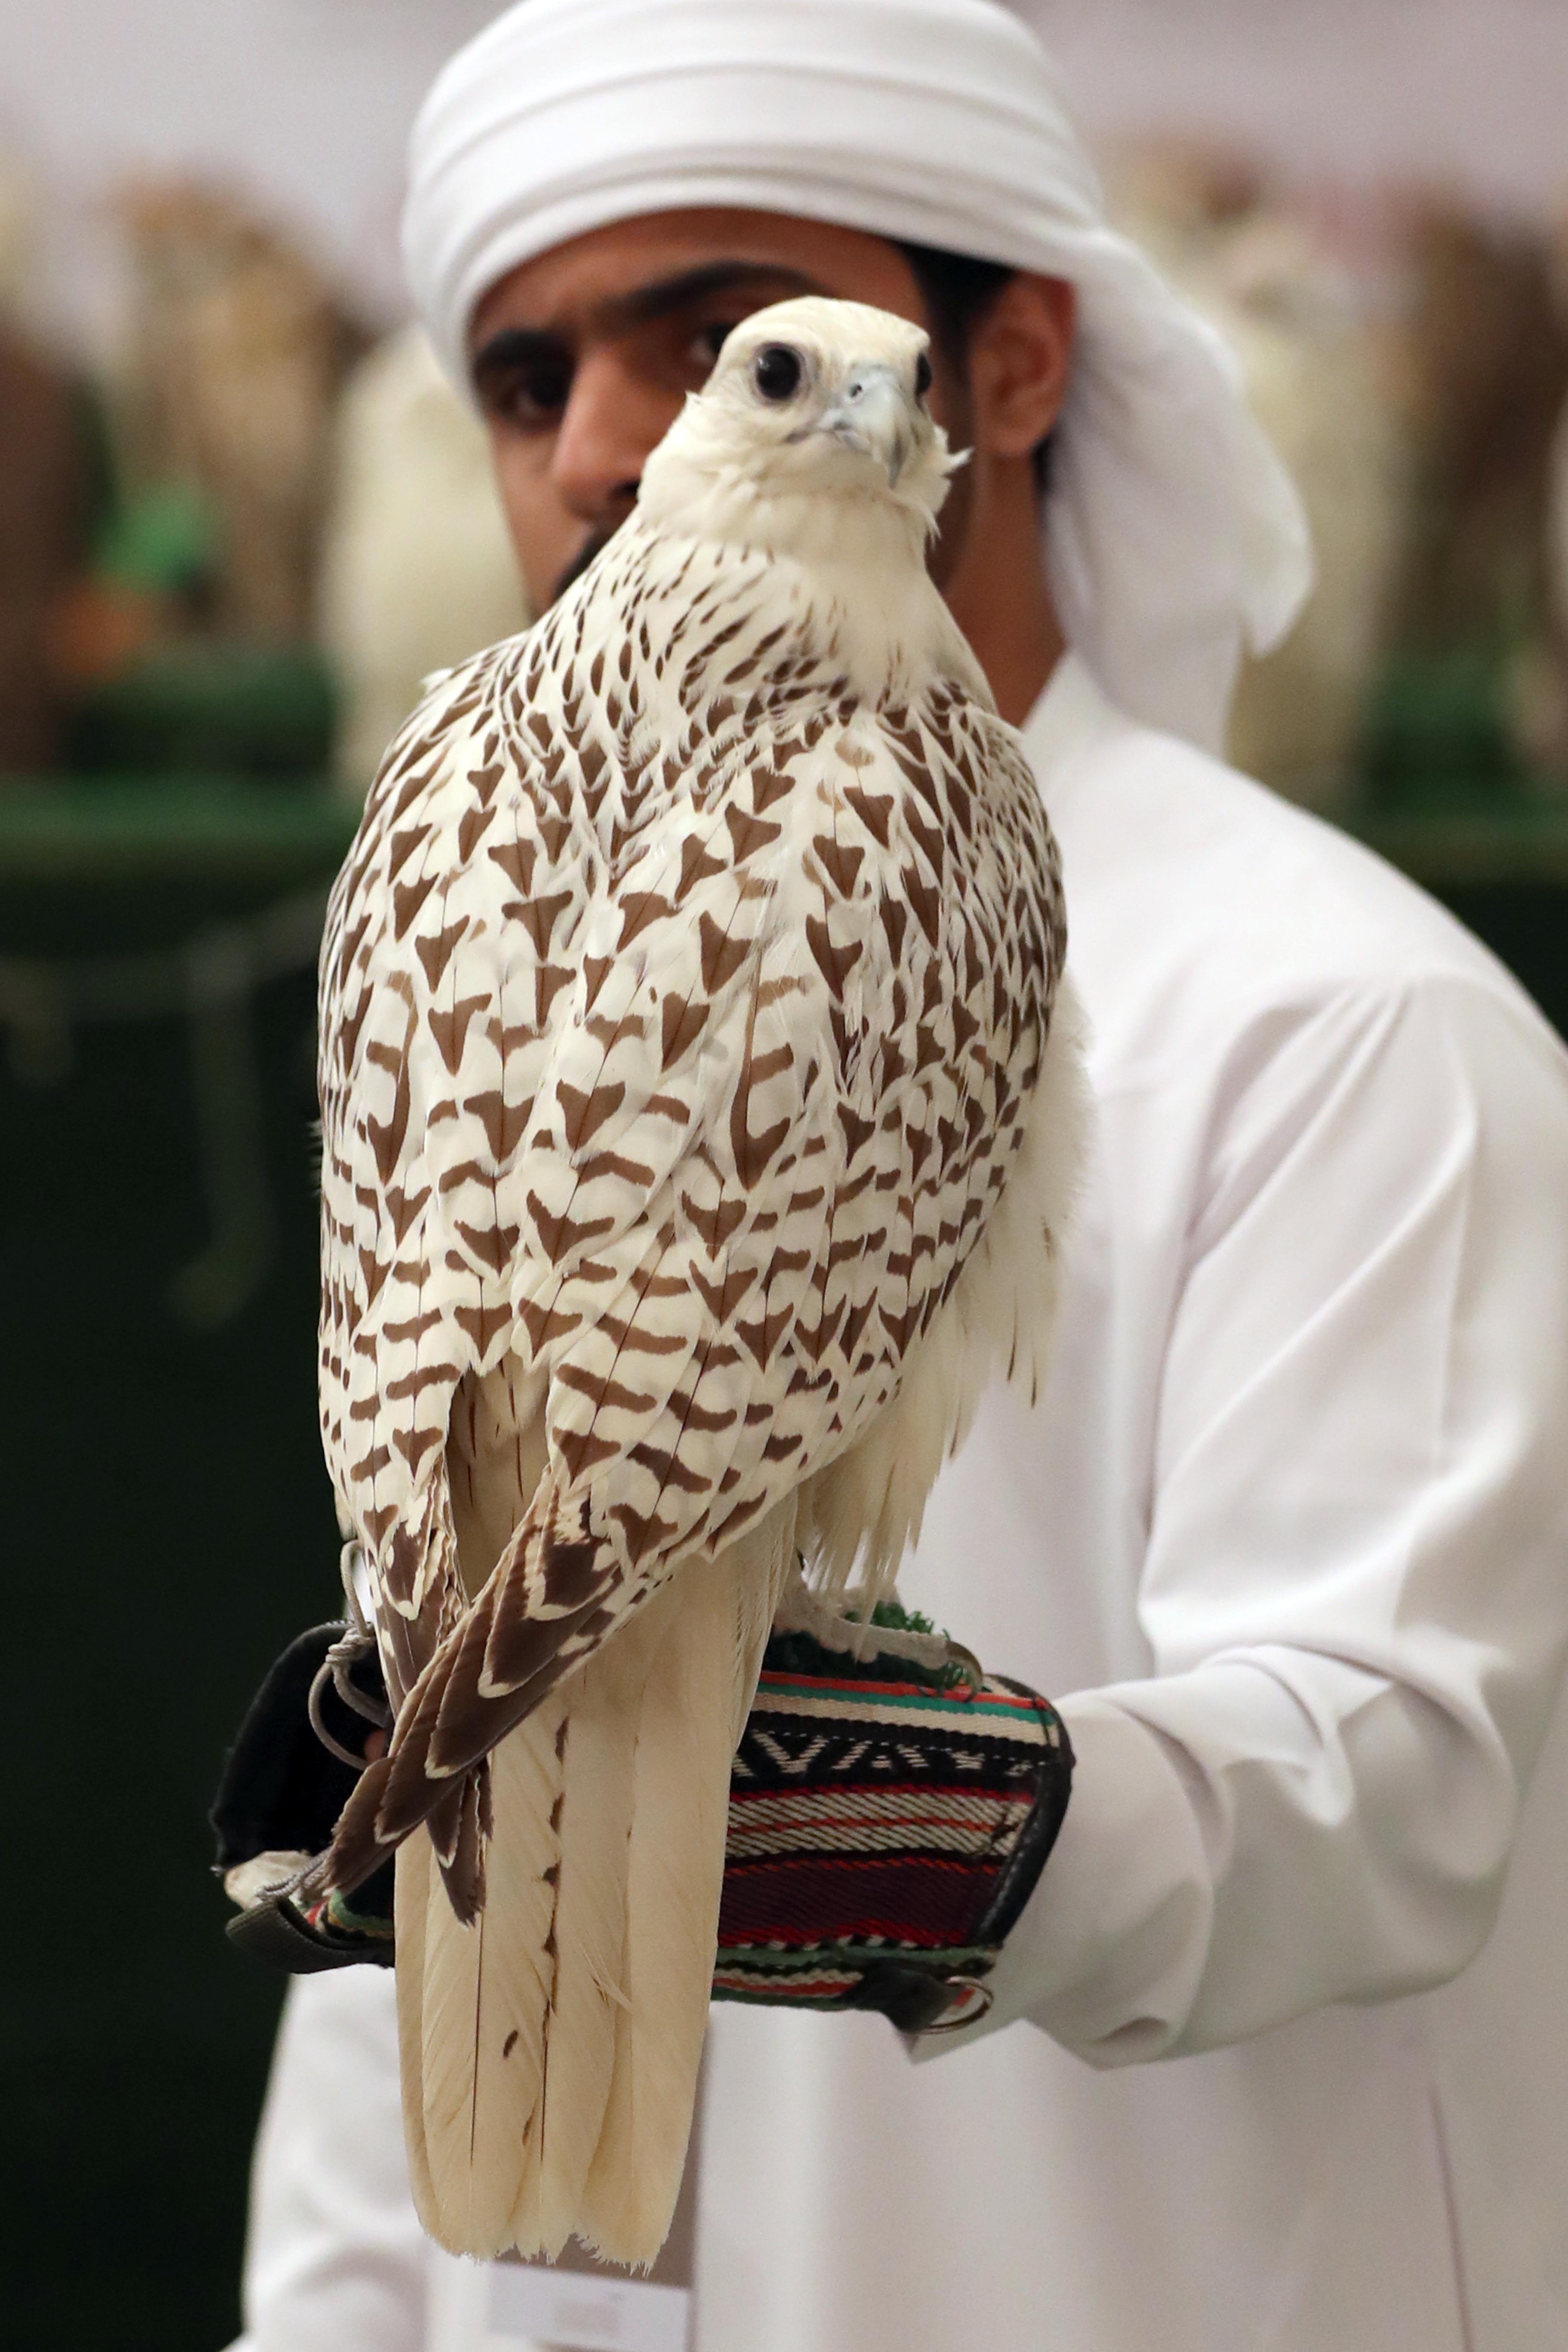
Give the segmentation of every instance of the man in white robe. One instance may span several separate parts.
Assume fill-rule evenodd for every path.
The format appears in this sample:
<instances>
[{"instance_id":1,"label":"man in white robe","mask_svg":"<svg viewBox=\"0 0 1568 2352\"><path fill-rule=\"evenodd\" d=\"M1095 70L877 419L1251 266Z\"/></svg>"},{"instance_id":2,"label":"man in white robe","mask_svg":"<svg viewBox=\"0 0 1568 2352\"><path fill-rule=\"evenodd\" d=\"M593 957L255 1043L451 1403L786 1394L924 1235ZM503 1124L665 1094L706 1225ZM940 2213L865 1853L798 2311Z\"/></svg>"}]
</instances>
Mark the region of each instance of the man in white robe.
<instances>
[{"instance_id":1,"label":"man in white robe","mask_svg":"<svg viewBox=\"0 0 1568 2352\"><path fill-rule=\"evenodd\" d=\"M987 0L525 0L447 68L416 134L408 252L426 323L485 402L518 547L534 591L624 513L641 462L736 314L800 286L930 310L913 247L976 256L997 280L938 370L937 399L973 438L973 483L936 558L938 575L1025 737L1063 851L1075 978L1092 1021L1097 1132L1050 1385L1037 1409L999 1390L940 1483L900 1588L985 1659L1058 1698L1079 1762L1062 1837L1005 1951L984 2025L910 2058L881 2018L715 2011L699 2186L698 2352L1531 2352L1568 2341L1567 1720L1558 1704L1568 1628L1568 1061L1516 986L1448 918L1362 850L1228 772L1212 756L1239 646L1284 625L1304 584L1297 512L1205 335L1108 231L1038 48ZM260 2352L466 2352L450 2266L420 2239L403 2174L391 1983L364 1969L294 1989L258 2152L245 2344ZM1037 538L1028 450L1047 432L1051 456Z\"/></svg>"}]
</instances>

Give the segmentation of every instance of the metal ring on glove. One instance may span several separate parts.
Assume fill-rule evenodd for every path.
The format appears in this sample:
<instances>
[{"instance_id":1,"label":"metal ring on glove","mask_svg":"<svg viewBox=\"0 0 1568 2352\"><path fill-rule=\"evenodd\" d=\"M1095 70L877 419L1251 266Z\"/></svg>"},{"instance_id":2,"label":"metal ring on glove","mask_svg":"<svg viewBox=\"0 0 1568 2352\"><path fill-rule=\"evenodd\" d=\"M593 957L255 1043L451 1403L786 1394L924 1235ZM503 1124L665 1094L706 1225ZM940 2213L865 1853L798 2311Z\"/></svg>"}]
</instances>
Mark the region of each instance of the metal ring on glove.
<instances>
[{"instance_id":1,"label":"metal ring on glove","mask_svg":"<svg viewBox=\"0 0 1568 2352\"><path fill-rule=\"evenodd\" d=\"M341 1701L363 1720L384 1728L390 1727L393 1718L390 1707L358 1690L352 1681L352 1669L358 1660L376 1648L374 1634L348 1632L331 1646L312 1680L308 1699L309 1720L317 1737L331 1754L358 1772L366 1768L366 1756L347 1749L328 1728L322 1713L321 1701L326 1681L330 1678Z\"/></svg>"},{"instance_id":2,"label":"metal ring on glove","mask_svg":"<svg viewBox=\"0 0 1568 2352\"><path fill-rule=\"evenodd\" d=\"M962 2013L954 2017L946 2011L933 2023L921 2029L921 2035L943 2035L957 2032L978 2023L987 2016L994 2004L994 1993L982 1979L955 1974L946 1980L948 1990L978 1997L980 2005L976 2008L967 2004Z\"/></svg>"},{"instance_id":3,"label":"metal ring on glove","mask_svg":"<svg viewBox=\"0 0 1568 2352\"><path fill-rule=\"evenodd\" d=\"M313 1678L308 1698L309 1720L318 1738L331 1754L357 1772L366 1769L366 1756L347 1749L327 1727L321 1710L322 1691L329 1676L341 1701L365 1722L388 1729L395 1720L389 1705L360 1692L352 1680L353 1668L359 1660L377 1647L375 1633L360 1601L356 1581L363 1561L363 1546L353 1538L342 1545L340 1556L340 1571L349 1622L344 1633L332 1644Z\"/></svg>"},{"instance_id":4,"label":"metal ring on glove","mask_svg":"<svg viewBox=\"0 0 1568 2352\"><path fill-rule=\"evenodd\" d=\"M344 1747L327 1727L321 1710L321 1698L326 1683L331 1679L338 1689L336 1663L330 1653L312 1679L308 1700L309 1721L317 1738L331 1754L357 1772L363 1772L366 1768L367 1759L363 1753L356 1754Z\"/></svg>"}]
</instances>

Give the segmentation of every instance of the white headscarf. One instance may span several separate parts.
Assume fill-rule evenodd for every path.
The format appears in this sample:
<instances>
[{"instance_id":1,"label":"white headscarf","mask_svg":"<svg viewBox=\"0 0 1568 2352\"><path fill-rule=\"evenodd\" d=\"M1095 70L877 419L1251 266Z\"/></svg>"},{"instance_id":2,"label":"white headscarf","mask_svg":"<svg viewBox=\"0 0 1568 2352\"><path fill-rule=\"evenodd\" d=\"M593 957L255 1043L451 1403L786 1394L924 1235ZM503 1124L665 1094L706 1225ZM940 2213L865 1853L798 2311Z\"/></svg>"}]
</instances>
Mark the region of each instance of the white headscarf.
<instances>
[{"instance_id":1,"label":"white headscarf","mask_svg":"<svg viewBox=\"0 0 1568 2352\"><path fill-rule=\"evenodd\" d=\"M1115 701L1132 715L1217 750L1243 645L1264 651L1286 632L1310 585L1310 538L1297 493L1246 404L1235 357L1131 244L1107 227L1097 177L1063 108L1051 62L1033 33L994 0L521 0L452 58L429 92L414 131L403 244L414 293L447 368L463 382L467 327L478 300L516 264L615 220L700 205L800 215L1074 280L1079 292L1079 337L1071 387L1057 436L1045 523L1049 576L1066 636Z\"/></svg>"}]
</instances>

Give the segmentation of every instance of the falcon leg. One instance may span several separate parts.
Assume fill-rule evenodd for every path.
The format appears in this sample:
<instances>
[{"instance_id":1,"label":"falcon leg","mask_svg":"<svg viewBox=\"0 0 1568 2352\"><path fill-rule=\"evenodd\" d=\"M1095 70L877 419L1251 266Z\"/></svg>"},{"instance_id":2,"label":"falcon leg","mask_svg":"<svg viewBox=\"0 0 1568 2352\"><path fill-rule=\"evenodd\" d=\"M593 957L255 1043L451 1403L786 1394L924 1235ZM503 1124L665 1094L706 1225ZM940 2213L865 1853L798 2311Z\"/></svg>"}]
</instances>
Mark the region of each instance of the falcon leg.
<instances>
[{"instance_id":1,"label":"falcon leg","mask_svg":"<svg viewBox=\"0 0 1568 2352\"><path fill-rule=\"evenodd\" d=\"M934 1672L952 1664L972 1666L971 1655L943 1634L876 1625L871 1620L871 1609L863 1588L849 1587L844 1591L842 1611L830 1607L810 1590L799 1555L786 1574L785 1587L773 1622L776 1633L804 1633L826 1650L860 1661L880 1655L900 1657Z\"/></svg>"}]
</instances>

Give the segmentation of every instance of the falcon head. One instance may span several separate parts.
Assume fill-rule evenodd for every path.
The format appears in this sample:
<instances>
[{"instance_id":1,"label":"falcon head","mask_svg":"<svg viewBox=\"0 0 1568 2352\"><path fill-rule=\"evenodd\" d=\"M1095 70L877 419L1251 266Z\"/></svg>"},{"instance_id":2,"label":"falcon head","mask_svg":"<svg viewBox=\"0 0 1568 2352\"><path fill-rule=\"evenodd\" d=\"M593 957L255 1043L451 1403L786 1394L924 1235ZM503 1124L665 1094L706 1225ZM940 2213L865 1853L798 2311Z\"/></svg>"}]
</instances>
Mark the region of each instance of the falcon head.
<instances>
[{"instance_id":1,"label":"falcon head","mask_svg":"<svg viewBox=\"0 0 1568 2352\"><path fill-rule=\"evenodd\" d=\"M703 508L710 522L715 506L734 503L739 517L751 510L756 528L723 535L777 542L764 510L823 498L871 501L900 510L923 539L934 527L956 459L926 405L931 375L927 332L908 320L863 304L803 297L760 310L728 336L709 381L686 406L644 468L641 504L656 520L677 521L681 509Z\"/></svg>"}]
</instances>

